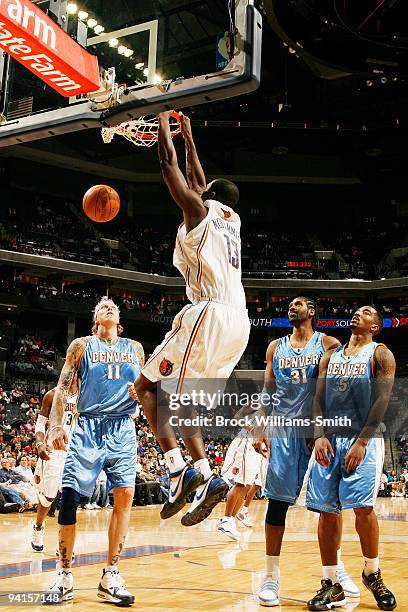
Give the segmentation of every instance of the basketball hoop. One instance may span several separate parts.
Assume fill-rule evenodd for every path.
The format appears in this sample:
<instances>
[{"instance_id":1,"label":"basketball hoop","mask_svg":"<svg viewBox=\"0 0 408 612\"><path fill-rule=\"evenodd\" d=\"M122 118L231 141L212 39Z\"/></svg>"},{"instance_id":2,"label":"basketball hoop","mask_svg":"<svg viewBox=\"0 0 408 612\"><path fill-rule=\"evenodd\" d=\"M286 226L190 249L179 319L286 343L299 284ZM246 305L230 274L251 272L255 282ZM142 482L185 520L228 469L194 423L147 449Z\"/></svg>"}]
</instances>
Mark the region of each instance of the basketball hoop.
<instances>
[{"instance_id":1,"label":"basketball hoop","mask_svg":"<svg viewBox=\"0 0 408 612\"><path fill-rule=\"evenodd\" d=\"M102 137L105 144L111 143L115 134L122 136L137 146L151 147L158 141L158 118L154 115L146 115L134 120L124 122L116 126L102 129ZM169 120L171 137L173 138L181 132L180 115L177 111L173 111Z\"/></svg>"}]
</instances>

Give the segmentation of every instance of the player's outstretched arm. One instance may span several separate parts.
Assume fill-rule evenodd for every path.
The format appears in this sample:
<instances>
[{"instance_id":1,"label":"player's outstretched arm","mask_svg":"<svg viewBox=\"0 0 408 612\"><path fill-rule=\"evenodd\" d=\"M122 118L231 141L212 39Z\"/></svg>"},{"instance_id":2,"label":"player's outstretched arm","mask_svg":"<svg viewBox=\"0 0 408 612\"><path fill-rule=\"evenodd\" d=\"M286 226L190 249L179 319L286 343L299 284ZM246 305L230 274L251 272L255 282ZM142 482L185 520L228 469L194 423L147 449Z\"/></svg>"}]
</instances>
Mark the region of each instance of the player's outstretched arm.
<instances>
[{"instance_id":1,"label":"player's outstretched arm","mask_svg":"<svg viewBox=\"0 0 408 612\"><path fill-rule=\"evenodd\" d=\"M197 152L192 132L190 119L185 115L181 113L181 129L185 144L186 158L186 168L187 180L189 187L201 196L206 189L207 181L200 161Z\"/></svg>"},{"instance_id":2,"label":"player's outstretched arm","mask_svg":"<svg viewBox=\"0 0 408 612\"><path fill-rule=\"evenodd\" d=\"M207 216L207 211L199 195L188 186L187 182L178 165L178 161L176 151L170 134L169 121L170 112L158 113L159 128L158 129L158 150L162 173L167 186L175 202L183 211L184 221L186 226L188 232L201 222Z\"/></svg>"},{"instance_id":3,"label":"player's outstretched arm","mask_svg":"<svg viewBox=\"0 0 408 612\"><path fill-rule=\"evenodd\" d=\"M77 338L72 342L67 351L65 363L61 371L57 387L55 393L49 418L50 422L49 438L53 445L58 450L66 450L67 437L62 428L63 417L65 408L64 399L68 392L78 371L80 360L86 348L86 338Z\"/></svg>"}]
</instances>

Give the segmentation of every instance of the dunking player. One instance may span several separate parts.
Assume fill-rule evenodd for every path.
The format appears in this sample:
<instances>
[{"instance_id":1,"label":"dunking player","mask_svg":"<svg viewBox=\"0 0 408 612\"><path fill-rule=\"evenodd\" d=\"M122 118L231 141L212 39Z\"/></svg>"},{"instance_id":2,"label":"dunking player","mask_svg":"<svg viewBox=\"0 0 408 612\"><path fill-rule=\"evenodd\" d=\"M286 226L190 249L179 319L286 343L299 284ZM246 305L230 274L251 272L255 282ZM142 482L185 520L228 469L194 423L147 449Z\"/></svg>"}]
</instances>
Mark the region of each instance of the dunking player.
<instances>
[{"instance_id":1,"label":"dunking player","mask_svg":"<svg viewBox=\"0 0 408 612\"><path fill-rule=\"evenodd\" d=\"M292 333L274 341L269 345L266 356L265 390L270 396L274 415L281 415L287 418L311 418L314 393L314 385L318 372L319 362L326 350L336 347L340 344L338 340L315 330L318 318L318 311L316 303L307 297L299 296L289 304L288 318L293 327ZM274 428L270 441L263 433L254 443L255 448L266 456L270 446L270 456L265 489L268 505L265 522L266 556L266 567L265 578L259 593L260 604L264 606L279 606L280 556L288 508L295 503L301 490L311 455L305 430L298 429L294 426L279 426ZM343 566L339 565L338 580L343 582L351 596L359 596L359 591L345 571ZM341 539L341 518L332 524L333 532L330 537L338 536L339 548Z\"/></svg>"},{"instance_id":2,"label":"dunking player","mask_svg":"<svg viewBox=\"0 0 408 612\"><path fill-rule=\"evenodd\" d=\"M50 415L49 439L57 450L66 450L67 436L62 426L64 411L64 399L75 377L79 378L80 392L78 403L78 421L73 432L63 472L59 517L59 547L61 568L51 592L59 593L63 601L71 600L73 596L73 579L71 571L71 562L75 536L76 514L81 495L90 497L99 474L103 468L107 476L107 483L114 495L114 506L109 528L108 566L104 569L98 589L98 596L107 601L119 605L131 605L135 598L126 589L118 570L118 563L128 529L136 475L136 439L134 423L130 415L135 412L135 403L129 396L127 387L137 376L144 361L144 352L140 343L121 337L122 327L119 322L119 310L112 300L104 297L95 307L92 335L74 340L68 349L65 364L61 372Z\"/></svg>"},{"instance_id":3,"label":"dunking player","mask_svg":"<svg viewBox=\"0 0 408 612\"><path fill-rule=\"evenodd\" d=\"M187 164L187 182L179 168L175 149L169 132L169 113L160 113L159 118L159 158L164 179L175 202L182 209L184 221L178 230L173 262L184 277L190 302L174 319L172 330L167 333L163 342L156 348L130 392L136 392L143 406L145 413L163 451L171 476L170 496L161 512L161 518L169 518L184 507L191 492L196 491L190 510L181 518L184 526L194 525L205 519L227 492L228 486L224 480L213 475L204 449L204 445L199 431L192 435L181 431L195 468L189 468L184 461L173 430L167 421L158 432L157 398L157 382L171 379L178 385L175 391L179 394L188 389L188 379L228 379L247 346L250 328L241 276L241 261L240 218L233 208L239 200L238 188L230 181L218 179L206 185L205 176L197 155L188 118L182 115L182 131L185 143Z\"/></svg>"},{"instance_id":4,"label":"dunking player","mask_svg":"<svg viewBox=\"0 0 408 612\"><path fill-rule=\"evenodd\" d=\"M345 603L345 593L337 578L338 569L336 551L337 540L333 535L333 527L336 523L338 514L343 509L354 509L355 523L364 559L362 582L373 594L378 607L383 610L393 610L397 605L394 595L384 585L379 566L378 550L379 546L379 529L374 507L382 472L384 456L384 444L381 435L382 420L388 405L395 374L395 359L390 350L384 345L372 340L382 329L382 316L374 306L363 306L356 311L351 322L351 337L348 343L328 351L320 362L319 377L314 406L314 414L328 417L348 417L352 427L334 430L326 436L324 429L316 432L318 437L315 441L315 458L308 483L306 502L308 508L320 512L318 536L324 574L321 590L308 602L308 609L314 611L327 610Z\"/></svg>"},{"instance_id":5,"label":"dunking player","mask_svg":"<svg viewBox=\"0 0 408 612\"><path fill-rule=\"evenodd\" d=\"M56 497L60 489L62 473L66 457L66 452L62 450L54 450L50 451L45 442L45 428L49 417L56 387L44 395L40 412L37 418L35 429L35 443L38 454L38 460L34 476L34 480L37 490L39 501L37 512L36 522L33 527L31 546L37 552L42 552L44 548L44 524L45 518L53 501ZM65 399L65 407L62 426L69 442L75 421L77 398L77 393L69 393Z\"/></svg>"}]
</instances>

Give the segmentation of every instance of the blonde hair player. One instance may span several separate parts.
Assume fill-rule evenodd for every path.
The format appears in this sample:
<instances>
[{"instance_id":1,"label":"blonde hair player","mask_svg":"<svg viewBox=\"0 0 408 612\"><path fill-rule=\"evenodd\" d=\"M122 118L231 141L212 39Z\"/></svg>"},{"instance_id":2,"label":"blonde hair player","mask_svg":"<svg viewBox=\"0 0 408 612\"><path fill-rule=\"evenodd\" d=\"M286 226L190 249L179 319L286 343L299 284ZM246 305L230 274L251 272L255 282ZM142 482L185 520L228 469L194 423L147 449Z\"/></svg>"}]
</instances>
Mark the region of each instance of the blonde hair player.
<instances>
[{"instance_id":1,"label":"blonde hair player","mask_svg":"<svg viewBox=\"0 0 408 612\"><path fill-rule=\"evenodd\" d=\"M173 380L176 393L181 394L188 385L188 380L219 379L228 379L247 346L250 328L241 276L241 260L240 217L234 210L239 198L239 191L235 184L227 180L217 179L207 185L194 142L189 119L182 114L181 123L186 152L187 181L178 166L177 155L170 134L169 119L171 112L158 114L159 127L158 136L159 158L165 182L174 200L183 212L183 222L178 230L173 262L185 279L187 295L190 302L174 319L173 326L147 362L130 392L139 397L151 427L164 453L171 479L169 498L160 512L163 519L173 516L185 506L189 494L195 491L193 503L181 521L184 526L194 525L205 519L228 491L227 482L212 473L205 451L200 431L195 430L194 435L180 427L181 434L194 463L194 468L188 467L182 456L166 409L157 415L157 388L160 381ZM158 428L158 415L163 425Z\"/></svg>"},{"instance_id":2,"label":"blonde hair player","mask_svg":"<svg viewBox=\"0 0 408 612\"><path fill-rule=\"evenodd\" d=\"M103 571L98 590L98 597L117 605L131 605L136 598L126 590L118 569L118 564L128 530L136 476L136 438L134 422L131 416L136 411L136 404L128 393L128 386L139 373L144 361L144 352L140 343L119 336L122 330L119 320L119 309L111 299L103 298L94 309L92 336L75 339L68 348L65 365L62 369L51 410L49 438L56 450L66 450L67 437L63 428L64 400L74 378L78 377L80 388L78 403L78 420L73 432L62 476L62 489L58 519L59 527L59 550L61 567L58 572L55 584L51 587L50 592L59 594L61 601L73 600L73 577L71 571L72 556L75 539L76 512L82 495L90 497L99 474L103 469L107 476L107 486L113 493L114 505L109 528L108 564Z\"/></svg>"},{"instance_id":3,"label":"blonde hair player","mask_svg":"<svg viewBox=\"0 0 408 612\"><path fill-rule=\"evenodd\" d=\"M42 552L44 548L44 525L45 519L52 503L57 496L60 489L63 469L66 457L66 450L54 450L48 447L45 441L46 435L46 427L50 413L56 388L47 392L43 398L40 412L37 418L35 429L35 444L38 455L38 459L34 475L34 479L39 501L36 520L33 529L31 544L33 551ZM69 394L64 398L65 406L62 426L69 442L75 424L77 397L76 382L69 388Z\"/></svg>"}]
</instances>

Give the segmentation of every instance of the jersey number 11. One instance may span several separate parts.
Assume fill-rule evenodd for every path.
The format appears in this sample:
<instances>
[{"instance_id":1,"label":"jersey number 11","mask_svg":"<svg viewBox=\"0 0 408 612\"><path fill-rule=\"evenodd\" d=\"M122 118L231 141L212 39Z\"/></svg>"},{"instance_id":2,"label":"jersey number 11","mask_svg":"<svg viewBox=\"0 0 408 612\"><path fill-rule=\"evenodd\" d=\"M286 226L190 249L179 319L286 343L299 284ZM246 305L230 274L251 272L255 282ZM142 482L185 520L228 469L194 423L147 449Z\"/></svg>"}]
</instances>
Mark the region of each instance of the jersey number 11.
<instances>
[{"instance_id":1,"label":"jersey number 11","mask_svg":"<svg viewBox=\"0 0 408 612\"><path fill-rule=\"evenodd\" d=\"M108 364L107 367L107 376L108 380L119 380L120 378L120 365L118 364Z\"/></svg>"}]
</instances>

